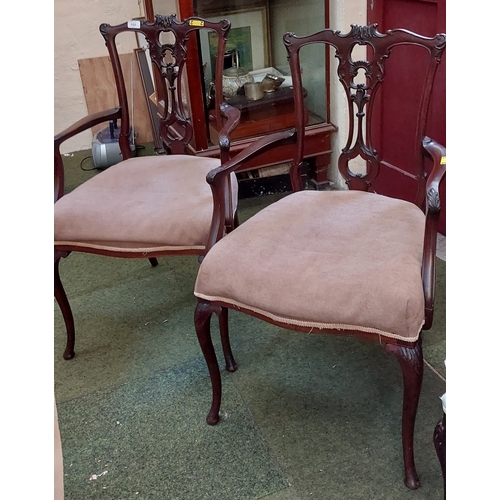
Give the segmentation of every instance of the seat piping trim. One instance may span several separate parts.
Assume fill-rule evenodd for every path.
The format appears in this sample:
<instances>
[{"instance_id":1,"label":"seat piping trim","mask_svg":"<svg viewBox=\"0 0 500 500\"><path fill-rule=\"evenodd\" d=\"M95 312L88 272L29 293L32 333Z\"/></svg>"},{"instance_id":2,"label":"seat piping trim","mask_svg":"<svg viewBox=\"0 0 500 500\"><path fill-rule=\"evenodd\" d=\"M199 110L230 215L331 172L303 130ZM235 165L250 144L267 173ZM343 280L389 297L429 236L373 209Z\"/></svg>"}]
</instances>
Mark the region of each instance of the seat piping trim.
<instances>
[{"instance_id":1,"label":"seat piping trim","mask_svg":"<svg viewBox=\"0 0 500 500\"><path fill-rule=\"evenodd\" d=\"M426 320L422 320L419 331L416 336L409 337L405 337L391 332L387 332L376 328L340 323L326 323L286 318L264 310L241 303L235 300L217 296L209 296L198 292L194 292L194 296L207 301L218 302L222 302L246 309L269 318L279 323L292 325L309 328L327 329L350 330L360 331L384 336L390 338L401 340L408 342L414 342L418 340L420 331Z\"/></svg>"},{"instance_id":2,"label":"seat piping trim","mask_svg":"<svg viewBox=\"0 0 500 500\"><path fill-rule=\"evenodd\" d=\"M68 241L54 241L54 246L67 246L87 248L118 252L135 252L139 253L141 252L145 253L158 251L183 250L205 250L205 245L181 246L164 246L142 247L118 247L88 243Z\"/></svg>"}]
</instances>

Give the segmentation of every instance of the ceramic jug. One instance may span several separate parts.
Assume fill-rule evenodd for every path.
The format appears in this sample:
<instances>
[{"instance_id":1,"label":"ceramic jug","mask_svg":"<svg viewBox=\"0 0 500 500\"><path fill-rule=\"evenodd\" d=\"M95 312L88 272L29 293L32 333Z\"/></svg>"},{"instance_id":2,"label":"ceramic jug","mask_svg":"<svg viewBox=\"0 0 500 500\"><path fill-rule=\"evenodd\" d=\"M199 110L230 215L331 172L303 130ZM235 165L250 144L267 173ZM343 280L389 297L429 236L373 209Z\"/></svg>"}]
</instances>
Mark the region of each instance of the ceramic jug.
<instances>
[{"instance_id":1,"label":"ceramic jug","mask_svg":"<svg viewBox=\"0 0 500 500\"><path fill-rule=\"evenodd\" d=\"M231 51L232 62L232 66L223 71L223 95L227 98L236 96L237 91L246 83L253 83L254 81L253 76L247 71L239 65L239 54L236 48Z\"/></svg>"}]
</instances>

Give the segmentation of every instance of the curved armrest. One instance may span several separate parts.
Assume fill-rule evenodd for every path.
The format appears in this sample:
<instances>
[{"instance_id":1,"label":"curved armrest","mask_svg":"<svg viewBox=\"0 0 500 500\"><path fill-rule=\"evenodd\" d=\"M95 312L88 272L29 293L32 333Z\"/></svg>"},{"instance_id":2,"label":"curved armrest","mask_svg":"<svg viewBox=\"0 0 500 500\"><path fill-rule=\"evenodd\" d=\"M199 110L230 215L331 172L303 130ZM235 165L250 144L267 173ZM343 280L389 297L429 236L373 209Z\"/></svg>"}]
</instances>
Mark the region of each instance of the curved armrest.
<instances>
[{"instance_id":1,"label":"curved armrest","mask_svg":"<svg viewBox=\"0 0 500 500\"><path fill-rule=\"evenodd\" d=\"M59 145L66 140L83 131L105 121L115 120L121 117L121 108L114 108L91 114L81 119L54 137L55 144Z\"/></svg>"},{"instance_id":2,"label":"curved armrest","mask_svg":"<svg viewBox=\"0 0 500 500\"><path fill-rule=\"evenodd\" d=\"M433 167L426 183L426 216L424 242L422 264L422 275L424 291L425 305L425 320L424 329L429 329L432 325L434 306L435 278L435 265L437 234L437 224L441 207L439 193L439 186L442 179L446 172L446 149L440 144L426 136L422 143L423 154L433 160Z\"/></svg>"},{"instance_id":3,"label":"curved armrest","mask_svg":"<svg viewBox=\"0 0 500 500\"><path fill-rule=\"evenodd\" d=\"M236 170L243 162L263 153L272 147L276 147L288 144L292 144L296 139L296 133L295 128L275 133L263 137L256 141L240 152L233 158L220 166L212 170L207 174L206 179L212 189L214 203L212 221L208 242L206 246L205 254L223 236L225 223L228 216L227 211L229 197L230 199L229 179L229 175Z\"/></svg>"},{"instance_id":4,"label":"curved armrest","mask_svg":"<svg viewBox=\"0 0 500 500\"><path fill-rule=\"evenodd\" d=\"M424 154L433 161L433 167L426 183L426 211L437 212L439 213L440 209L439 189L439 185L446 171L446 149L442 145L428 137L425 137L422 144Z\"/></svg>"},{"instance_id":5,"label":"curved armrest","mask_svg":"<svg viewBox=\"0 0 500 500\"><path fill-rule=\"evenodd\" d=\"M288 130L277 132L263 137L250 145L238 153L235 157L212 170L207 175L207 182L211 185L217 184L219 178L226 176L230 173L236 170L239 165L244 161L263 153L271 147L277 147L286 144L292 144L295 139L296 133L295 129L288 129Z\"/></svg>"},{"instance_id":6,"label":"curved armrest","mask_svg":"<svg viewBox=\"0 0 500 500\"><path fill-rule=\"evenodd\" d=\"M79 133L105 121L115 120L121 118L122 112L121 108L117 107L89 115L81 119L54 137L54 202L64 195L64 168L59 148L63 142Z\"/></svg>"},{"instance_id":7,"label":"curved armrest","mask_svg":"<svg viewBox=\"0 0 500 500\"><path fill-rule=\"evenodd\" d=\"M229 160L230 142L229 136L239 123L241 114L239 110L225 102L223 102L220 107L221 114L226 121L219 132L219 144L221 152L221 161L223 164Z\"/></svg>"}]
</instances>

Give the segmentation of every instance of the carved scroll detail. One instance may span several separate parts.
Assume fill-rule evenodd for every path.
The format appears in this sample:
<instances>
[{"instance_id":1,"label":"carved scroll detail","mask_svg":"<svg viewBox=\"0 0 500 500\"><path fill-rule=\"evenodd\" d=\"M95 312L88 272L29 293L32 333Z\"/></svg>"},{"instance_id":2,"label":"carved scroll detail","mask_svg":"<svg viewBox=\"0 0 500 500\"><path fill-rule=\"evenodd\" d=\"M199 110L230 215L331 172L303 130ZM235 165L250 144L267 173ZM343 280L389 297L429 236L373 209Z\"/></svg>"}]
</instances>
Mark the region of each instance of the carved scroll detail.
<instances>
[{"instance_id":1,"label":"carved scroll detail","mask_svg":"<svg viewBox=\"0 0 500 500\"><path fill-rule=\"evenodd\" d=\"M372 77L372 65L367 61L355 61L349 65L349 74L351 77L351 86L353 86L353 79L357 76L360 69L364 69L366 77L369 81ZM366 85L362 84L357 84L356 87L359 88L366 88Z\"/></svg>"},{"instance_id":2,"label":"carved scroll detail","mask_svg":"<svg viewBox=\"0 0 500 500\"><path fill-rule=\"evenodd\" d=\"M414 347L409 347L401 345L397 345L387 344L385 348L389 352L395 355L401 363L401 362L406 366L404 367L410 368L416 372L420 373L423 369L422 351L421 338L416 343Z\"/></svg>"},{"instance_id":3,"label":"carved scroll detail","mask_svg":"<svg viewBox=\"0 0 500 500\"><path fill-rule=\"evenodd\" d=\"M174 14L167 16L156 14L155 17L155 24L160 27L162 27L166 29L170 29L173 25L174 23L177 24L181 24L177 21L176 16L176 14Z\"/></svg>"},{"instance_id":4,"label":"carved scroll detail","mask_svg":"<svg viewBox=\"0 0 500 500\"><path fill-rule=\"evenodd\" d=\"M352 24L351 29L347 36L355 39L362 42L375 38L382 37L383 35L377 29L378 24L374 24L367 26L362 26Z\"/></svg>"},{"instance_id":5,"label":"carved scroll detail","mask_svg":"<svg viewBox=\"0 0 500 500\"><path fill-rule=\"evenodd\" d=\"M433 188L432 188L428 190L427 195L427 201L428 205L429 213L435 214L439 213L441 207L440 203L440 199L438 191Z\"/></svg>"},{"instance_id":6,"label":"carved scroll detail","mask_svg":"<svg viewBox=\"0 0 500 500\"><path fill-rule=\"evenodd\" d=\"M99 30L106 42L108 41L108 37L107 28L111 27L109 23L102 23L99 28Z\"/></svg>"}]
</instances>

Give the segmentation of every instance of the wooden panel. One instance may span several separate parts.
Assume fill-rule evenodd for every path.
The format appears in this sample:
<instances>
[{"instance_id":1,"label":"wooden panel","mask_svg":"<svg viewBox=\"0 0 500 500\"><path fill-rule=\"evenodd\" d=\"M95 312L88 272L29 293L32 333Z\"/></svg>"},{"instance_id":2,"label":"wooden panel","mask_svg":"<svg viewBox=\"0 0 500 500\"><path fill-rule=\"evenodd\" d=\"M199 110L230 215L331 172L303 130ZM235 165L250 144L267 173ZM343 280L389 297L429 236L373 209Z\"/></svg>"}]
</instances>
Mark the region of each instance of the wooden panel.
<instances>
[{"instance_id":1,"label":"wooden panel","mask_svg":"<svg viewBox=\"0 0 500 500\"><path fill-rule=\"evenodd\" d=\"M419 60L425 59L425 54L411 48L398 47L394 50L386 64L387 75L381 93L381 105L379 109L380 127L373 138L379 154L383 161L380 174L372 188L379 193L412 201L416 193L416 183L404 173L414 174L413 168L406 160L407 152L414 141L414 133L407 125L405 118L415 112L419 103L407 96L417 95L423 82L423 75L415 74L419 67ZM380 32L395 28L405 28L429 37L446 31L446 0L378 0L374 2L368 2L368 23L378 23ZM446 147L446 51L436 74L426 134ZM438 226L439 233L446 234L446 176L440 184L441 210ZM426 171L430 170L430 163L426 162ZM412 65L408 66L407 61L412 60Z\"/></svg>"},{"instance_id":2,"label":"wooden panel","mask_svg":"<svg viewBox=\"0 0 500 500\"><path fill-rule=\"evenodd\" d=\"M88 113L93 113L114 107L118 105L118 100L115 81L109 56L78 60L80 72ZM149 113L135 54L122 54L120 58L124 74L131 117L135 129L138 133L137 142L142 143L153 142L153 137ZM105 127L104 123L93 127L92 131L95 133ZM131 90L131 77L133 77L133 94Z\"/></svg>"}]
</instances>

